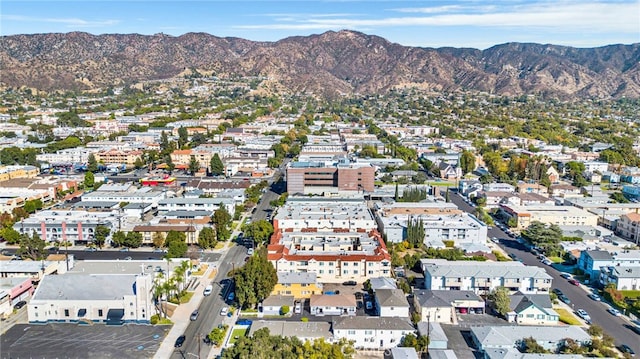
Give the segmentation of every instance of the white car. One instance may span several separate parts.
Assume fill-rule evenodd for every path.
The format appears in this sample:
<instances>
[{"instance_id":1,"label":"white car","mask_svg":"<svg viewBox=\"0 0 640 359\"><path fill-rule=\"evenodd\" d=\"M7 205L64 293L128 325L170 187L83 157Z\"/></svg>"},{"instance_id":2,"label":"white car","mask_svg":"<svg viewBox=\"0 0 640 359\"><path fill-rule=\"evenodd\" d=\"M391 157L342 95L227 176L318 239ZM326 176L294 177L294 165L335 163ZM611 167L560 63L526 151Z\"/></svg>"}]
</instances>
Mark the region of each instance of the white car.
<instances>
[{"instance_id":1,"label":"white car","mask_svg":"<svg viewBox=\"0 0 640 359\"><path fill-rule=\"evenodd\" d=\"M203 295L206 296L210 295L212 293L213 287L212 285L207 285L204 290Z\"/></svg>"},{"instance_id":2,"label":"white car","mask_svg":"<svg viewBox=\"0 0 640 359\"><path fill-rule=\"evenodd\" d=\"M576 312L577 315L584 320L590 323L591 319L589 315L586 311L582 309L578 309Z\"/></svg>"},{"instance_id":3,"label":"white car","mask_svg":"<svg viewBox=\"0 0 640 359\"><path fill-rule=\"evenodd\" d=\"M613 315L615 316L619 316L623 314L618 310L612 307L611 307L607 309L607 313L608 312Z\"/></svg>"},{"instance_id":4,"label":"white car","mask_svg":"<svg viewBox=\"0 0 640 359\"><path fill-rule=\"evenodd\" d=\"M229 311L228 307L223 307L220 312L220 315L225 316L227 315Z\"/></svg>"}]
</instances>

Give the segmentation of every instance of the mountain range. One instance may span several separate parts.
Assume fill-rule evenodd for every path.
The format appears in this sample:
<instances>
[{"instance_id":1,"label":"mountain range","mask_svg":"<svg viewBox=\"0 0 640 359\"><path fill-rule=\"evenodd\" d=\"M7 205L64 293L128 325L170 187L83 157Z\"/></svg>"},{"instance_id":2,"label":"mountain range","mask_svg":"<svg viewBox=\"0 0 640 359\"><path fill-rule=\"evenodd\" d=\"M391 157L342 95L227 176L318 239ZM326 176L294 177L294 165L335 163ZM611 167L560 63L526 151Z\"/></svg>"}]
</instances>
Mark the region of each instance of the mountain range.
<instances>
[{"instance_id":1,"label":"mountain range","mask_svg":"<svg viewBox=\"0 0 640 359\"><path fill-rule=\"evenodd\" d=\"M589 48L577 48L545 44L523 43L506 43L483 50L464 48L426 48L402 46L377 36L344 30L308 36L289 37L276 42L259 42L238 38L223 38L204 33L190 33L177 37L166 35L112 34L96 35L80 32L1 36L0 53L0 85L7 87L27 87L42 90L84 90L175 77L187 69L196 69L220 76L262 76L268 78L264 86L282 91L327 95L362 93L383 93L391 89L415 87L431 91L475 91L514 96L531 94L562 99L640 97L640 43Z\"/></svg>"}]
</instances>

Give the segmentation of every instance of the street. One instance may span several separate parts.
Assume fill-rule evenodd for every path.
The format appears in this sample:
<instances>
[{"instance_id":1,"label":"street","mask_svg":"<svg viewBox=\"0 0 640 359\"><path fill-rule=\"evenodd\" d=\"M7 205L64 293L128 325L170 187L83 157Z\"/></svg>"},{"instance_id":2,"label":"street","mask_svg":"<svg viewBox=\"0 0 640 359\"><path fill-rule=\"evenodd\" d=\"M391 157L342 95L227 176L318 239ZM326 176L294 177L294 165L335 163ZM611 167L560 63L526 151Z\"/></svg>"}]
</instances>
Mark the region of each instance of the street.
<instances>
[{"instance_id":1,"label":"street","mask_svg":"<svg viewBox=\"0 0 640 359\"><path fill-rule=\"evenodd\" d=\"M525 247L516 240L511 238L497 226L493 226L488 232L488 238L495 237L499 239L501 247L509 254L515 254L518 258L522 259L523 264L530 266L537 266L545 269L549 275L553 276L553 288L558 288L571 300L572 306L575 310L580 309L586 310L590 315L594 324L597 324L603 328L604 332L615 338L616 346L623 344L630 346L635 352L640 352L640 336L631 330L630 323L626 317L622 316L617 317L610 314L605 310L610 306L606 303L594 301L586 296L592 291L583 285L577 286L572 285L565 279L560 276L561 272L550 266L544 265L538 260L536 256L525 250ZM475 208L466 203L457 193L450 195L450 200L462 210L474 214Z\"/></svg>"}]
</instances>

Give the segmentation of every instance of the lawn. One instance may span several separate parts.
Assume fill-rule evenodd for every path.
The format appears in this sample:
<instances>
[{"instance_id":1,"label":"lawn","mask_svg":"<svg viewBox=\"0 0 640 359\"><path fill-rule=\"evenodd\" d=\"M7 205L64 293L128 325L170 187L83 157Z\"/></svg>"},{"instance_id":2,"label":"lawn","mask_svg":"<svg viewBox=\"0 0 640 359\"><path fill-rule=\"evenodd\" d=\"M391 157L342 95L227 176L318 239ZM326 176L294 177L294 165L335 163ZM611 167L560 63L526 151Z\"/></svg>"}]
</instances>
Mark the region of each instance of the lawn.
<instances>
[{"instance_id":1,"label":"lawn","mask_svg":"<svg viewBox=\"0 0 640 359\"><path fill-rule=\"evenodd\" d=\"M241 336L246 336L247 332L248 332L248 328L236 328L235 330L234 328L231 334L231 337L229 341L230 344L234 344L240 337Z\"/></svg>"},{"instance_id":2,"label":"lawn","mask_svg":"<svg viewBox=\"0 0 640 359\"><path fill-rule=\"evenodd\" d=\"M581 322L571 313L567 310L562 308L553 308L559 315L559 320L564 323L570 325L581 325Z\"/></svg>"},{"instance_id":3,"label":"lawn","mask_svg":"<svg viewBox=\"0 0 640 359\"><path fill-rule=\"evenodd\" d=\"M560 257L550 256L551 257L547 257L550 261L556 264L562 263L563 261L564 260Z\"/></svg>"},{"instance_id":4,"label":"lawn","mask_svg":"<svg viewBox=\"0 0 640 359\"><path fill-rule=\"evenodd\" d=\"M625 298L636 298L640 297L640 290L623 290L621 291Z\"/></svg>"},{"instance_id":5,"label":"lawn","mask_svg":"<svg viewBox=\"0 0 640 359\"><path fill-rule=\"evenodd\" d=\"M208 265L204 264L202 266L201 264L201 269L198 271L192 273L193 276L200 276L204 274L208 268Z\"/></svg>"}]
</instances>

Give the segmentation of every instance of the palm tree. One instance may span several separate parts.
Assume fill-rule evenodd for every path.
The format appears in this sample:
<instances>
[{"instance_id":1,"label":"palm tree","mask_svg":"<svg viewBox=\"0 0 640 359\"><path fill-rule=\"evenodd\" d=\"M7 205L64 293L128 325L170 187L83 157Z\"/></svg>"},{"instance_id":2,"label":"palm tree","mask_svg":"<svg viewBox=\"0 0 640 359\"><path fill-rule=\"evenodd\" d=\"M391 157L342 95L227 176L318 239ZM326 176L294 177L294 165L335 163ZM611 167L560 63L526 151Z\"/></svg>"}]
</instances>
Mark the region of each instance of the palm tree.
<instances>
[{"instance_id":1,"label":"palm tree","mask_svg":"<svg viewBox=\"0 0 640 359\"><path fill-rule=\"evenodd\" d=\"M157 277L154 281L153 290L153 296L156 312L156 313L160 318L161 314L166 319L166 313L164 310L161 299L162 295L164 291L163 284L162 285L163 274L159 273Z\"/></svg>"}]
</instances>

